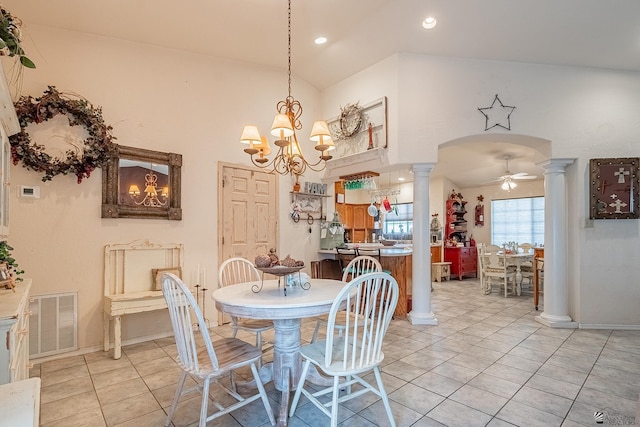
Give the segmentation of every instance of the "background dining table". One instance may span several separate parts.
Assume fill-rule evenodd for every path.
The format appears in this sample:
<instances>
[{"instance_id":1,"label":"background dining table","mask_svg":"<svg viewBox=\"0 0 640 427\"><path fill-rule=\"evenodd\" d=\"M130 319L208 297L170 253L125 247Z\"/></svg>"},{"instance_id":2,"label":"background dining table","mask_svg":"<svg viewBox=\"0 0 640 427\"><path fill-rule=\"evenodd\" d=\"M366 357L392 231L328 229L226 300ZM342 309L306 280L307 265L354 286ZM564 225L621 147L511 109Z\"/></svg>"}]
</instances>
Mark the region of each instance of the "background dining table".
<instances>
[{"instance_id":1,"label":"background dining table","mask_svg":"<svg viewBox=\"0 0 640 427\"><path fill-rule=\"evenodd\" d=\"M278 421L279 426L287 425L287 416L290 392L296 386L301 374L302 362L300 353L301 339L301 319L328 313L336 297L345 284L339 280L309 278L310 287L304 290L300 285L286 286L286 280L283 276L280 280L266 280L255 282L247 282L220 288L214 291L211 296L218 310L234 316L256 319L272 319L274 323L274 353L273 362L265 364L260 368L260 376L264 383L273 380L276 389L282 392L281 406ZM329 385L330 381L322 376L316 371L311 378L314 383Z\"/></svg>"},{"instance_id":2,"label":"background dining table","mask_svg":"<svg viewBox=\"0 0 640 427\"><path fill-rule=\"evenodd\" d=\"M521 268L524 262L528 262L533 265L534 253L509 253L505 254L507 264L516 266L516 282L517 284L516 289L517 295L521 295L522 290L520 285L522 282L522 272Z\"/></svg>"}]
</instances>

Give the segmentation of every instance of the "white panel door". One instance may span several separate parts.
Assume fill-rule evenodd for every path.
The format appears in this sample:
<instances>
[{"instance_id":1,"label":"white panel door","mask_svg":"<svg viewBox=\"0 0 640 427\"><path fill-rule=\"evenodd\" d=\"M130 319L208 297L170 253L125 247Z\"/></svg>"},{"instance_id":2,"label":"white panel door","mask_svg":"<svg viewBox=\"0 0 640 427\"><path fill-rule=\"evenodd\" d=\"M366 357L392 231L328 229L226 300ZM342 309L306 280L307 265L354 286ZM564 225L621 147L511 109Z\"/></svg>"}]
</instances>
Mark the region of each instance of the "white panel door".
<instances>
[{"instance_id":1,"label":"white panel door","mask_svg":"<svg viewBox=\"0 0 640 427\"><path fill-rule=\"evenodd\" d=\"M219 211L222 226L220 232L222 239L221 243L219 265L225 260L234 257L243 257L253 262L256 255L268 253L270 248L278 248L277 197L277 180L275 175L251 169L228 165L222 165L222 181L218 188L222 187ZM218 325L229 322L228 316L223 317L219 312L218 319Z\"/></svg>"},{"instance_id":2,"label":"white panel door","mask_svg":"<svg viewBox=\"0 0 640 427\"><path fill-rule=\"evenodd\" d=\"M220 262L232 257L240 256L253 261L256 255L262 253L268 253L270 248L278 248L277 234L277 184L275 175L239 167L224 165L222 176L222 198L219 210L222 220L222 246Z\"/></svg>"}]
</instances>

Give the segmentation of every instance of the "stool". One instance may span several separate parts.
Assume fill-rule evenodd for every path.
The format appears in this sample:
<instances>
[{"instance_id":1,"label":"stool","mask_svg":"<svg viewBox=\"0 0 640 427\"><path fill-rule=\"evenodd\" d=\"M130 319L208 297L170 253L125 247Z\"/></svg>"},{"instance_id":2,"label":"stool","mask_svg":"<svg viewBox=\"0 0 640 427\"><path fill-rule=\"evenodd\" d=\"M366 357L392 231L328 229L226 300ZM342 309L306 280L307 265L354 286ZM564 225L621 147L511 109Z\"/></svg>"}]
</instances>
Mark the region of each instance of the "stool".
<instances>
[{"instance_id":1,"label":"stool","mask_svg":"<svg viewBox=\"0 0 640 427\"><path fill-rule=\"evenodd\" d=\"M451 262L434 262L430 265L432 265L432 281L442 282L445 279L450 281L450 268Z\"/></svg>"}]
</instances>

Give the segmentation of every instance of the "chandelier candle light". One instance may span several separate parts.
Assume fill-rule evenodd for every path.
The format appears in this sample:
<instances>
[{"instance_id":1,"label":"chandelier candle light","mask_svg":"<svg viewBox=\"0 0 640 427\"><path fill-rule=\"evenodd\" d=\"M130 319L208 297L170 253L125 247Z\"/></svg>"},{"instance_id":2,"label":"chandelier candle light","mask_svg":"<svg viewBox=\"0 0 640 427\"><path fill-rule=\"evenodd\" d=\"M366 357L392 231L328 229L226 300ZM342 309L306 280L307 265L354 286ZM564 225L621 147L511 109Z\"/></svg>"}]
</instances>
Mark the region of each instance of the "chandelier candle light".
<instances>
[{"instance_id":1,"label":"chandelier candle light","mask_svg":"<svg viewBox=\"0 0 640 427\"><path fill-rule=\"evenodd\" d=\"M142 200L138 201L138 199L141 194L139 187L135 184L130 185L128 192L135 204L139 206L159 207L166 206L169 194L169 186L162 187L160 195L158 194L157 185L158 176L151 170L145 176L145 191L144 189L145 196Z\"/></svg>"},{"instance_id":2,"label":"chandelier candle light","mask_svg":"<svg viewBox=\"0 0 640 427\"><path fill-rule=\"evenodd\" d=\"M291 95L291 0L288 0L288 95L285 100L279 101L276 106L277 114L271 128L271 134L278 139L273 143L279 148L274 158L270 160L266 157L272 152L267 138L260 136L257 126L253 125L246 125L243 130L240 142L249 146L243 150L251 156L252 163L260 168L267 169L269 173L277 173L283 175L290 174L295 177L294 192L300 191L299 177L303 175L307 168L317 172L323 170L326 166L326 161L333 157L327 153L335 148L326 121L317 121L313 123L310 139L317 144L313 147L320 152L319 160L315 163L311 163L304 157L295 131L303 129L300 119L302 112L301 103Z\"/></svg>"}]
</instances>

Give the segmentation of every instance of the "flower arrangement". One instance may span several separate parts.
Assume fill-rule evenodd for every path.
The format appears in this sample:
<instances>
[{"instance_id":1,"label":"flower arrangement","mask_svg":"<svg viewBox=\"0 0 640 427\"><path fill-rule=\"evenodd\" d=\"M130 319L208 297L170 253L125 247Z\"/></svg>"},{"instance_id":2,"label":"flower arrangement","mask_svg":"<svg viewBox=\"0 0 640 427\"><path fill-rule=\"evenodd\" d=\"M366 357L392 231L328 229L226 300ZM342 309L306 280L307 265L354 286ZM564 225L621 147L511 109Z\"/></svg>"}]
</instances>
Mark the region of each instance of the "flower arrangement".
<instances>
[{"instance_id":1,"label":"flower arrangement","mask_svg":"<svg viewBox=\"0 0 640 427\"><path fill-rule=\"evenodd\" d=\"M21 45L21 33L20 28L22 25L22 21L18 18L12 15L8 10L1 6L0 7L0 56L18 56L21 64L25 67L30 68L36 68L34 62L27 57Z\"/></svg>"},{"instance_id":2,"label":"flower arrangement","mask_svg":"<svg viewBox=\"0 0 640 427\"><path fill-rule=\"evenodd\" d=\"M111 135L112 127L104 124L101 108L94 108L86 99L72 99L66 94L60 92L53 86L49 86L42 96L34 99L30 96L23 96L15 103L15 107L21 129L20 133L10 136L11 152L14 165L22 161L25 168L44 173L42 181L50 181L55 175L72 173L77 176L77 182L81 183L84 178L88 178L94 169L104 166L111 156L113 149L113 142L116 138ZM65 159L53 157L45 152L45 147L32 142L25 128L32 123L40 123L54 117L59 114L67 115L70 126L83 125L88 134L79 150L67 150Z\"/></svg>"}]
</instances>

